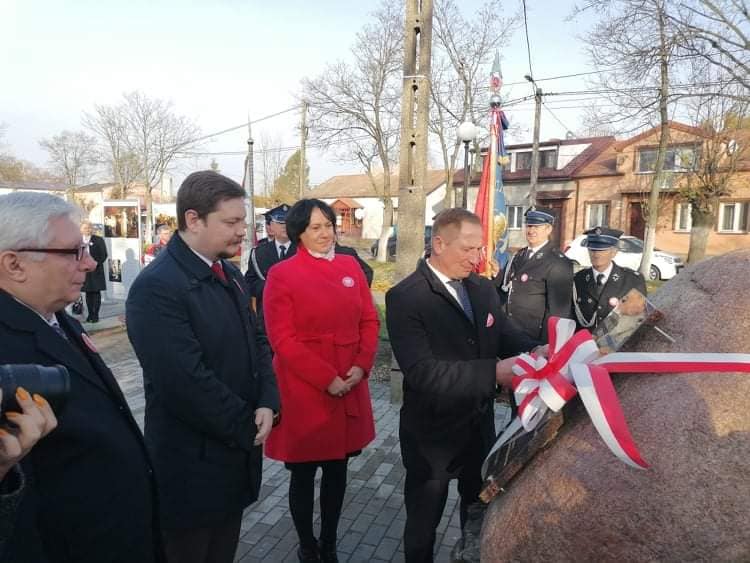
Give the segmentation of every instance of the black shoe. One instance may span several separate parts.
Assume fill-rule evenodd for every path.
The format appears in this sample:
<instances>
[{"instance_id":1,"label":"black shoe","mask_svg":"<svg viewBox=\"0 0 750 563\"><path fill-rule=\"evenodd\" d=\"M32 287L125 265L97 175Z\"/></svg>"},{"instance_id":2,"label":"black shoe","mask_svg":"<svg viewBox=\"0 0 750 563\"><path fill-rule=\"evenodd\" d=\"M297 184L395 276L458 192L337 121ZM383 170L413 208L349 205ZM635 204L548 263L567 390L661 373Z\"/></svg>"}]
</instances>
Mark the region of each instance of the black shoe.
<instances>
[{"instance_id":1,"label":"black shoe","mask_svg":"<svg viewBox=\"0 0 750 563\"><path fill-rule=\"evenodd\" d=\"M90 319L91 324L92 323L97 323L99 322L99 318L97 317Z\"/></svg>"},{"instance_id":2,"label":"black shoe","mask_svg":"<svg viewBox=\"0 0 750 563\"><path fill-rule=\"evenodd\" d=\"M323 563L338 563L339 561L337 555L336 546L335 542L331 543L320 541L318 545L318 549L320 554L320 561Z\"/></svg>"},{"instance_id":3,"label":"black shoe","mask_svg":"<svg viewBox=\"0 0 750 563\"><path fill-rule=\"evenodd\" d=\"M92 319L89 315L85 320L86 323L88 323L92 322Z\"/></svg>"},{"instance_id":4,"label":"black shoe","mask_svg":"<svg viewBox=\"0 0 750 563\"><path fill-rule=\"evenodd\" d=\"M304 547L300 546L297 551L297 555L299 559L300 563L320 563L321 560L318 551L317 547Z\"/></svg>"}]
</instances>

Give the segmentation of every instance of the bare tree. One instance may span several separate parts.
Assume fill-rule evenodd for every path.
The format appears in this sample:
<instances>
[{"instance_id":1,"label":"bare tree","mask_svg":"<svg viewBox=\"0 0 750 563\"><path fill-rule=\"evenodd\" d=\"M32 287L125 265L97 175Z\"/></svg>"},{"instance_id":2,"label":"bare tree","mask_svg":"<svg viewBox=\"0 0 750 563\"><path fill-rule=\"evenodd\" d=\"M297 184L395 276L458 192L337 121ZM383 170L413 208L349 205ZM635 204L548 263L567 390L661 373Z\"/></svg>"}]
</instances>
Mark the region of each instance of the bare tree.
<instances>
[{"instance_id":1,"label":"bare tree","mask_svg":"<svg viewBox=\"0 0 750 563\"><path fill-rule=\"evenodd\" d=\"M382 182L372 181L373 190L382 199L384 206L378 260L385 261L387 241L393 221L391 171L398 145L399 122L400 74L402 59L402 8L398 0L384 0L372 15L372 21L359 32L351 49L351 63L339 62L329 65L322 74L315 78L303 80L304 94L310 105L309 123L311 136L324 148L336 147L337 156L343 160L360 163L373 181L375 175L369 173L377 169L382 170Z\"/></svg>"},{"instance_id":2,"label":"bare tree","mask_svg":"<svg viewBox=\"0 0 750 563\"><path fill-rule=\"evenodd\" d=\"M597 75L596 84L613 109L606 116L606 122L612 124L621 130L633 131L658 124L660 130L658 151L646 209L647 217L643 256L639 269L642 275L648 276L655 243L658 212L659 193L665 183L664 164L669 138L668 118L670 106L683 94L669 83L673 75L679 72L674 56L680 44L680 34L670 22L668 14L673 7L669 0L590 0L586 9L596 9L601 17L587 37L589 59L603 72Z\"/></svg>"},{"instance_id":3,"label":"bare tree","mask_svg":"<svg viewBox=\"0 0 750 563\"><path fill-rule=\"evenodd\" d=\"M263 196L270 196L273 190L274 185L284 169L285 163L282 138L279 134L271 133L267 131L263 131L260 136L259 150L255 150L257 155L259 152L261 169L261 187Z\"/></svg>"},{"instance_id":4,"label":"bare tree","mask_svg":"<svg viewBox=\"0 0 750 563\"><path fill-rule=\"evenodd\" d=\"M107 166L119 188L119 194L115 197L126 198L135 181L139 178L142 172L140 160L134 152L128 148L128 124L120 106L95 105L92 113L85 112L83 116L83 124L98 139L97 155L98 161Z\"/></svg>"},{"instance_id":5,"label":"bare tree","mask_svg":"<svg viewBox=\"0 0 750 563\"><path fill-rule=\"evenodd\" d=\"M744 88L743 96L750 95L750 13L746 0L680 0L676 10L669 13L669 18L683 34L683 49L690 54L701 58L721 69Z\"/></svg>"},{"instance_id":6,"label":"bare tree","mask_svg":"<svg viewBox=\"0 0 750 563\"><path fill-rule=\"evenodd\" d=\"M453 181L461 143L457 138L457 127L466 120L477 123L477 104L489 76L489 66L496 50L508 44L517 24L517 17L503 18L500 0L488 0L477 10L472 19L466 19L454 0L437 0L435 4L434 21L435 50L432 67L432 113L429 130L438 139L445 172L446 189L444 207L455 206L455 193ZM482 108L487 107L485 103L478 105Z\"/></svg>"},{"instance_id":7,"label":"bare tree","mask_svg":"<svg viewBox=\"0 0 750 563\"><path fill-rule=\"evenodd\" d=\"M746 164L750 156L750 120L746 117L750 104L747 99L743 100L740 90L742 86L726 85L714 95L698 95L687 102L696 127L702 132L689 156L690 161L682 164L688 171L679 191L682 200L690 205L691 223L688 263L692 263L704 259L709 236L716 222L720 198L731 195L732 191L742 183L748 184L745 176L735 174L740 163ZM711 68L704 68L703 76Z\"/></svg>"},{"instance_id":8,"label":"bare tree","mask_svg":"<svg viewBox=\"0 0 750 563\"><path fill-rule=\"evenodd\" d=\"M174 113L171 102L149 97L138 91L124 94L124 103L121 107L128 126L127 144L128 150L137 156L141 167L140 177L145 187L145 201L147 213L146 222L146 232L151 234L153 221L152 198L153 189L161 184L163 178L178 153L195 148L200 131L198 127L191 119Z\"/></svg>"},{"instance_id":9,"label":"bare tree","mask_svg":"<svg viewBox=\"0 0 750 563\"><path fill-rule=\"evenodd\" d=\"M50 138L42 139L39 144L48 154L55 173L61 177L70 190L85 183L88 178L91 166L95 161L95 146L96 140L91 136L83 132L74 132L66 130Z\"/></svg>"}]
</instances>

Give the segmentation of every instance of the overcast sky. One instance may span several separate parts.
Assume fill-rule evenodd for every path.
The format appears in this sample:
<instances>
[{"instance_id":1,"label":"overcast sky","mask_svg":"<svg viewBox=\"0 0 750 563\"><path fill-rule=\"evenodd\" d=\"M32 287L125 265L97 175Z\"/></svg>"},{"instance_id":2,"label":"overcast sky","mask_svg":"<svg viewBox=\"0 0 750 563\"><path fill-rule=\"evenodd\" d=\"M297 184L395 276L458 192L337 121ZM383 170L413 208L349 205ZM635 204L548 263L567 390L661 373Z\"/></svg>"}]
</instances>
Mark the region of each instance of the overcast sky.
<instances>
[{"instance_id":1,"label":"overcast sky","mask_svg":"<svg viewBox=\"0 0 750 563\"><path fill-rule=\"evenodd\" d=\"M82 111L90 111L94 104L116 104L124 91L140 90L150 96L172 100L176 111L193 118L206 134L241 124L248 118L257 119L297 105L304 93L298 89L301 77L316 75L329 63L345 57L354 37L376 5L375 1L329 0L243 0L129 0L0 0L0 65L3 85L0 89L0 123L7 125L5 148L15 156L46 167L46 155L37 142L66 129L79 130ZM590 71L578 38L588 21L567 22L573 2L569 0L527 0L533 71L537 79ZM579 128L580 102L557 102L551 97L547 101L562 124L546 111L542 114L541 138L564 137L566 130ZM501 52L505 84L520 82L529 71L524 33L521 28L512 35L509 48ZM298 144L299 112L292 112L257 124L253 131L256 138L265 130L281 136L286 147ZM356 166L337 163L328 155L310 151L311 183L316 184L337 173L360 173ZM207 151L241 151L246 149L247 133L243 130L218 136L206 144ZM509 119L525 132L515 142L530 141L533 102L507 109ZM582 90L587 87L582 77L540 82L546 91ZM240 180L242 176L243 156L217 156L222 171ZM183 161L175 175L178 182L186 172L207 167L211 157ZM502 93L506 100L532 93L529 83L507 86ZM459 0L459 5L469 15L480 2L476 0ZM520 2L513 0L506 3L509 14L517 12Z\"/></svg>"}]
</instances>

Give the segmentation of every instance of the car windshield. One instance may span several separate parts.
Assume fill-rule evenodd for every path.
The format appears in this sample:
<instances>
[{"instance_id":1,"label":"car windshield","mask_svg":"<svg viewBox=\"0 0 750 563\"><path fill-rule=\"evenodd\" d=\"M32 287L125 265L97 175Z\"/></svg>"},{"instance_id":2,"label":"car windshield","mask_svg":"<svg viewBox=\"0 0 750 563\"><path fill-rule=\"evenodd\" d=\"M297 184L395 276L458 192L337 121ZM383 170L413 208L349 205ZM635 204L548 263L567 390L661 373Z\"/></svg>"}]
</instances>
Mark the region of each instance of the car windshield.
<instances>
[{"instance_id":1,"label":"car windshield","mask_svg":"<svg viewBox=\"0 0 750 563\"><path fill-rule=\"evenodd\" d=\"M639 250L637 251L642 251L643 249L643 241L639 239L635 238L628 238L627 240L635 247Z\"/></svg>"}]
</instances>

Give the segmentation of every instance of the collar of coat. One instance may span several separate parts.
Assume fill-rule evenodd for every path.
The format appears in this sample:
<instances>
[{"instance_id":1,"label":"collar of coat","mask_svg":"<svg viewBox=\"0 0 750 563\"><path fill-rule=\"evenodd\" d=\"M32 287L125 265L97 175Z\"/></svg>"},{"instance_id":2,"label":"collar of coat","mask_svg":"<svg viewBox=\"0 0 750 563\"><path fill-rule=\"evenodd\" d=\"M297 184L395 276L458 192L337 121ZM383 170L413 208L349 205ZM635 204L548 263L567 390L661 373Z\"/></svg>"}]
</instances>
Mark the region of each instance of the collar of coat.
<instances>
[{"instance_id":1,"label":"collar of coat","mask_svg":"<svg viewBox=\"0 0 750 563\"><path fill-rule=\"evenodd\" d=\"M213 275L212 269L194 253L181 237L178 231L171 238L167 245L167 249L170 253L180 265L191 273L194 277L202 280L209 278ZM224 270L228 275L228 268L226 268L226 261L222 260L222 264L225 266Z\"/></svg>"},{"instance_id":2,"label":"collar of coat","mask_svg":"<svg viewBox=\"0 0 750 563\"><path fill-rule=\"evenodd\" d=\"M419 260L417 268L418 272L422 273L425 277L432 290L442 293L444 292L449 295L444 285L431 270L424 258ZM468 284L471 284L475 286L479 286L479 277L476 273L472 272L468 277L462 280Z\"/></svg>"}]
</instances>

